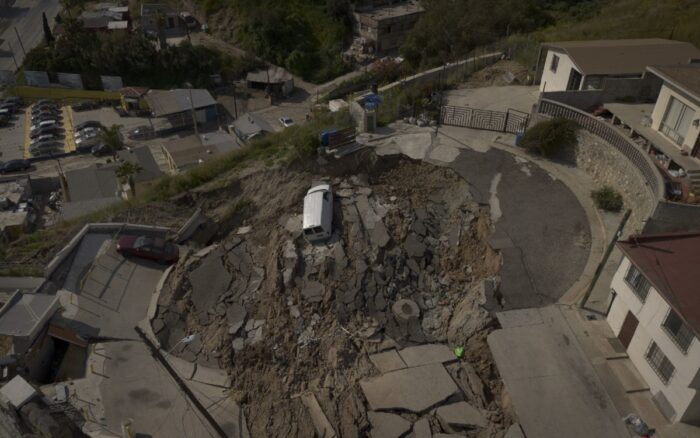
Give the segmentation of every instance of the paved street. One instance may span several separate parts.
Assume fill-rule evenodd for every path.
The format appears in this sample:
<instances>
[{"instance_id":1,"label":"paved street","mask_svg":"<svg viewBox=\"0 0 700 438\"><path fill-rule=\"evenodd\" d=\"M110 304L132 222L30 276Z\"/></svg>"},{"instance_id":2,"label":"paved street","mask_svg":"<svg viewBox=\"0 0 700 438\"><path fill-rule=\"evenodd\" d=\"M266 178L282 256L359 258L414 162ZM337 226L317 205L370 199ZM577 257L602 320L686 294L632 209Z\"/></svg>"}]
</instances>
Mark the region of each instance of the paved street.
<instances>
[{"instance_id":1,"label":"paved street","mask_svg":"<svg viewBox=\"0 0 700 438\"><path fill-rule=\"evenodd\" d=\"M42 13L46 13L49 23L53 27L54 19L60 8L58 0L16 0L13 6L0 12L0 59L0 70L16 71L16 66L12 56L13 51L17 64L21 65L24 59L24 55L21 47L28 51L38 45L43 38L42 21ZM22 44L19 42L14 28L17 28Z\"/></svg>"}]
</instances>

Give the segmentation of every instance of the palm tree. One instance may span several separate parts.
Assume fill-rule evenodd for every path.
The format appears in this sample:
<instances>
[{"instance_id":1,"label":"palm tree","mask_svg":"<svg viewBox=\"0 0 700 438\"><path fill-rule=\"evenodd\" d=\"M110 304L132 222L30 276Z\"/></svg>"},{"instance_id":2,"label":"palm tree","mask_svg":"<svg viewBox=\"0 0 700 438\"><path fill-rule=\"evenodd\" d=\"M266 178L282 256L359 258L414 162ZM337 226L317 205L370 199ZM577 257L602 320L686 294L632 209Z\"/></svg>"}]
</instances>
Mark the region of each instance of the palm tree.
<instances>
[{"instance_id":1,"label":"palm tree","mask_svg":"<svg viewBox=\"0 0 700 438\"><path fill-rule=\"evenodd\" d=\"M115 170L115 173L122 183L128 183L133 198L136 196L136 189L135 185L134 176L141 172L143 169L140 164L127 161L118 166Z\"/></svg>"},{"instance_id":2,"label":"palm tree","mask_svg":"<svg viewBox=\"0 0 700 438\"><path fill-rule=\"evenodd\" d=\"M100 134L100 138L108 147L112 153L113 156L116 160L116 154L118 150L122 148L122 137L120 131L122 125L115 124L107 128L103 128Z\"/></svg>"}]
</instances>

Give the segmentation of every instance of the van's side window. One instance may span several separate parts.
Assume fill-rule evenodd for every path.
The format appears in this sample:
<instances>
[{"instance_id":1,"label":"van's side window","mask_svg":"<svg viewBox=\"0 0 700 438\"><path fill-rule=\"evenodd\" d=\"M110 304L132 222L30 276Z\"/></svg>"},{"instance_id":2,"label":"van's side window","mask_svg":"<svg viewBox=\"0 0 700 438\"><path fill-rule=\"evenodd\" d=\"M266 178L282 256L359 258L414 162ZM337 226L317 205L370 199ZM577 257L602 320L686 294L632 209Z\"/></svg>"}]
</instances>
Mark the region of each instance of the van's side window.
<instances>
[{"instance_id":1,"label":"van's side window","mask_svg":"<svg viewBox=\"0 0 700 438\"><path fill-rule=\"evenodd\" d=\"M324 192L323 195L324 200L328 201L328 194L329 196L328 192Z\"/></svg>"},{"instance_id":2,"label":"van's side window","mask_svg":"<svg viewBox=\"0 0 700 438\"><path fill-rule=\"evenodd\" d=\"M323 233L323 228L321 227L314 227L314 232L317 233Z\"/></svg>"}]
</instances>

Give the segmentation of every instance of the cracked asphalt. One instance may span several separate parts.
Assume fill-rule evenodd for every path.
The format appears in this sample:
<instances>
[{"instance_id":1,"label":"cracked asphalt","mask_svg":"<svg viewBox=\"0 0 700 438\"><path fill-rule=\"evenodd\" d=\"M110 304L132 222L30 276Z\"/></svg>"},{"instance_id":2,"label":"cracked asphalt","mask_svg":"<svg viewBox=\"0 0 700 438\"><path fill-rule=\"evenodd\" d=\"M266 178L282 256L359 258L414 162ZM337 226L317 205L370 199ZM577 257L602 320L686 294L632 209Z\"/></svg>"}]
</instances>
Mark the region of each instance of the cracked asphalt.
<instances>
[{"instance_id":1,"label":"cracked asphalt","mask_svg":"<svg viewBox=\"0 0 700 438\"><path fill-rule=\"evenodd\" d=\"M518 160L511 154L493 147L484 153L462 148L456 159L448 165L469 182L471 192L478 203L490 205L492 182L497 174L501 174L495 195L500 206L501 216L495 224L495 232L491 239L492 245L500 249L503 259L500 291L504 298L504 309L514 309L545 306L556 302L578 279L586 264L590 250L590 227L584 210L574 195L565 185L535 164Z\"/></svg>"}]
</instances>

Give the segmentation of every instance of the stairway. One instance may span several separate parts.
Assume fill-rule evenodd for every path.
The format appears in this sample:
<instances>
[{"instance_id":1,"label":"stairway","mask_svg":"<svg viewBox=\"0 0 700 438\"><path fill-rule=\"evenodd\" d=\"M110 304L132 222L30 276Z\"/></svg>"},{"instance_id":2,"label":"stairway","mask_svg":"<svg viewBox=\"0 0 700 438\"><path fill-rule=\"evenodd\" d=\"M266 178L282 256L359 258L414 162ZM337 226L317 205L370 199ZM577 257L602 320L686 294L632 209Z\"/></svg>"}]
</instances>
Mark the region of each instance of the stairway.
<instances>
[{"instance_id":1,"label":"stairway","mask_svg":"<svg viewBox=\"0 0 700 438\"><path fill-rule=\"evenodd\" d=\"M697 195L700 195L700 169L696 169L698 170L689 170L687 173L688 179L689 177L690 183L691 191Z\"/></svg>"}]
</instances>

